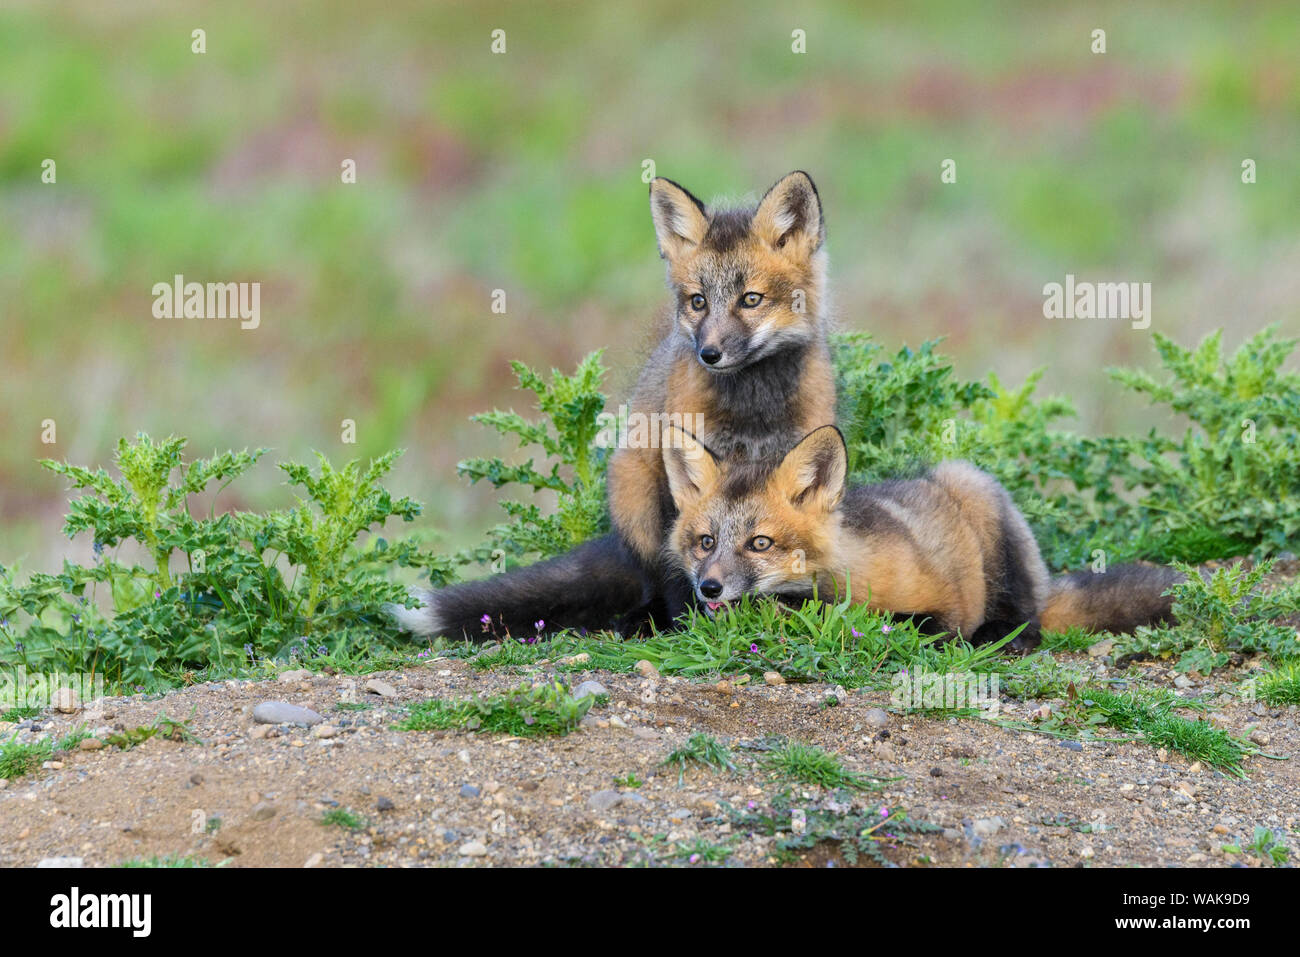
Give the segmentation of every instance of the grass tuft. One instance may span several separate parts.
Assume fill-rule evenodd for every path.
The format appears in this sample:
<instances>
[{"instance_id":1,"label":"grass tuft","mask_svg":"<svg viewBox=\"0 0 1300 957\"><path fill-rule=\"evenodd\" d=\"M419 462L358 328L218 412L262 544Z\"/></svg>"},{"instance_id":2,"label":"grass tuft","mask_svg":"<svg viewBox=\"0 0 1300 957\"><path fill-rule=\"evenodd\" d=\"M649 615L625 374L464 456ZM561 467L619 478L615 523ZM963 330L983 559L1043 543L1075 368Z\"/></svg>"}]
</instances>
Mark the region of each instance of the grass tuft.
<instances>
[{"instance_id":1,"label":"grass tuft","mask_svg":"<svg viewBox=\"0 0 1300 957\"><path fill-rule=\"evenodd\" d=\"M735 766L729 749L710 734L696 733L691 736L684 745L671 752L662 763L666 766L676 766L679 772L679 785L683 782L686 770L693 766L708 768L717 772L735 772Z\"/></svg>"},{"instance_id":2,"label":"grass tuft","mask_svg":"<svg viewBox=\"0 0 1300 957\"><path fill-rule=\"evenodd\" d=\"M419 731L455 729L501 733L523 737L567 734L574 731L595 702L592 697L574 698L563 683L557 682L532 686L526 683L511 691L486 698L475 697L464 701L450 701L438 699L413 704L407 718L397 725L398 730Z\"/></svg>"},{"instance_id":3,"label":"grass tuft","mask_svg":"<svg viewBox=\"0 0 1300 957\"><path fill-rule=\"evenodd\" d=\"M800 742L788 741L780 744L761 758L760 763L780 779L786 782L820 786L829 789L869 790L882 788L886 781L846 770L839 758L815 746Z\"/></svg>"},{"instance_id":4,"label":"grass tuft","mask_svg":"<svg viewBox=\"0 0 1300 957\"><path fill-rule=\"evenodd\" d=\"M319 822L323 826L337 826L349 830L362 830L366 825L365 819L349 809L345 808L333 808L323 814Z\"/></svg>"},{"instance_id":5,"label":"grass tuft","mask_svg":"<svg viewBox=\"0 0 1300 957\"><path fill-rule=\"evenodd\" d=\"M1300 705L1300 661L1294 660L1286 663L1258 678L1255 685L1255 692L1267 705L1274 706Z\"/></svg>"},{"instance_id":6,"label":"grass tuft","mask_svg":"<svg viewBox=\"0 0 1300 957\"><path fill-rule=\"evenodd\" d=\"M52 754L52 742L47 738L30 744L18 742L16 732L9 740L0 745L0 778L13 779L21 777L32 771Z\"/></svg>"}]
</instances>

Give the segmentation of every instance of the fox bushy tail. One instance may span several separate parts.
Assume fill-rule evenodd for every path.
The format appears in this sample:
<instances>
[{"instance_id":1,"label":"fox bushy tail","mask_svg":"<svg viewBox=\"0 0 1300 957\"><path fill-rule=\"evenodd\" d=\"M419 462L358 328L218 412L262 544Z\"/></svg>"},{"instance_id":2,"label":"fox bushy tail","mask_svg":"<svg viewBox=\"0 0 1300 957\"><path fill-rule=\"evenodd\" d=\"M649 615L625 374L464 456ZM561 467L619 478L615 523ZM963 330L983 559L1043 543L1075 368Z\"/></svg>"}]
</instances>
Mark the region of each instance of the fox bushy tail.
<instances>
[{"instance_id":1,"label":"fox bushy tail","mask_svg":"<svg viewBox=\"0 0 1300 957\"><path fill-rule=\"evenodd\" d=\"M657 605L661 591L655 569L649 568L613 533L585 543L560 556L489 577L436 590L416 592L424 607L413 610L391 605L387 610L405 630L421 636L444 635L455 639L496 640L508 635L523 638L570 629L609 630L630 634L659 615Z\"/></svg>"},{"instance_id":2,"label":"fox bushy tail","mask_svg":"<svg viewBox=\"0 0 1300 957\"><path fill-rule=\"evenodd\" d=\"M1130 633L1137 627L1172 622L1172 596L1162 594L1172 586L1186 580L1186 576L1174 569L1162 566L1138 564L1112 566L1104 572L1078 571L1052 578L1047 601L1040 619L1043 630L1061 631L1074 627L1117 633Z\"/></svg>"}]
</instances>

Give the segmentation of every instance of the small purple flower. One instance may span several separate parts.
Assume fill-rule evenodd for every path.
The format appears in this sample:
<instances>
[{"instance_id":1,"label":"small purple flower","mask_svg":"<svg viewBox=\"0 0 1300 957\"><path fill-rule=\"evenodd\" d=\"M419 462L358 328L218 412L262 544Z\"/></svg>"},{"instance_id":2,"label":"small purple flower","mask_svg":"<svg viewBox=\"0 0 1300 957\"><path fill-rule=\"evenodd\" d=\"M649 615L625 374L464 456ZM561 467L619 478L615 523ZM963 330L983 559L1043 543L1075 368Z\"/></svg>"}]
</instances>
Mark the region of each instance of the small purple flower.
<instances>
[{"instance_id":1,"label":"small purple flower","mask_svg":"<svg viewBox=\"0 0 1300 957\"><path fill-rule=\"evenodd\" d=\"M545 626L545 621L539 618L534 624L536 630L540 632Z\"/></svg>"},{"instance_id":2,"label":"small purple flower","mask_svg":"<svg viewBox=\"0 0 1300 957\"><path fill-rule=\"evenodd\" d=\"M695 853L690 856L689 861L691 864L697 863L700 859L700 853Z\"/></svg>"},{"instance_id":3,"label":"small purple flower","mask_svg":"<svg viewBox=\"0 0 1300 957\"><path fill-rule=\"evenodd\" d=\"M888 818L890 815L890 811L888 807L882 806L880 809L880 816L883 818Z\"/></svg>"},{"instance_id":4,"label":"small purple flower","mask_svg":"<svg viewBox=\"0 0 1300 957\"><path fill-rule=\"evenodd\" d=\"M155 599L160 599L161 597L161 590L157 589L156 588L154 595Z\"/></svg>"},{"instance_id":5,"label":"small purple flower","mask_svg":"<svg viewBox=\"0 0 1300 957\"><path fill-rule=\"evenodd\" d=\"M852 636L858 638L863 637L863 633L860 632L855 628L851 626L851 632Z\"/></svg>"},{"instance_id":6,"label":"small purple flower","mask_svg":"<svg viewBox=\"0 0 1300 957\"><path fill-rule=\"evenodd\" d=\"M486 626L490 625L491 620L489 614L485 613L480 620L483 625Z\"/></svg>"},{"instance_id":7,"label":"small purple flower","mask_svg":"<svg viewBox=\"0 0 1300 957\"><path fill-rule=\"evenodd\" d=\"M752 801L747 802L747 809L752 811L757 807L756 802Z\"/></svg>"},{"instance_id":8,"label":"small purple flower","mask_svg":"<svg viewBox=\"0 0 1300 957\"><path fill-rule=\"evenodd\" d=\"M893 630L891 625L886 624L882 626L881 630L882 634L889 634Z\"/></svg>"},{"instance_id":9,"label":"small purple flower","mask_svg":"<svg viewBox=\"0 0 1300 957\"><path fill-rule=\"evenodd\" d=\"M751 643L750 650L751 653L758 653L758 647L756 643Z\"/></svg>"}]
</instances>

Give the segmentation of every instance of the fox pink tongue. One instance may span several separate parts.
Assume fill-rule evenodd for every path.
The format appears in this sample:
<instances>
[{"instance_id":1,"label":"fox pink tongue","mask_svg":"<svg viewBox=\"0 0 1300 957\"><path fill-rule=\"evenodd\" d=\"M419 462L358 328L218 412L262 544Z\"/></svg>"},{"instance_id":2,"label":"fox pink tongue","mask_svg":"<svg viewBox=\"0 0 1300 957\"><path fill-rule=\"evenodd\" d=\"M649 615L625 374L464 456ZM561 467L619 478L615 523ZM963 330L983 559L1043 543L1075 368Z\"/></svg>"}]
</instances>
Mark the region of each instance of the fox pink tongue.
<instances>
[{"instance_id":1,"label":"fox pink tongue","mask_svg":"<svg viewBox=\"0 0 1300 957\"><path fill-rule=\"evenodd\" d=\"M724 602L706 602L707 605L710 611L715 611L724 606Z\"/></svg>"}]
</instances>

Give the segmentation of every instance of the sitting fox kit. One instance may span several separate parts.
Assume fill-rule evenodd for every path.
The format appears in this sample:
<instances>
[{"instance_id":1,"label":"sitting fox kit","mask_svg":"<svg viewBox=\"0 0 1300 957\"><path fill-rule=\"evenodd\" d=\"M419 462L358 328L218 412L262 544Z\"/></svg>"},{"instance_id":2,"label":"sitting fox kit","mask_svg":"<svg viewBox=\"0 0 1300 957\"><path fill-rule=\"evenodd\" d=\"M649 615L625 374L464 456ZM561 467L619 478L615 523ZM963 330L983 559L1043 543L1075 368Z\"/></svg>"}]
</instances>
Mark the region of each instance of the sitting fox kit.
<instances>
[{"instance_id":1,"label":"sitting fox kit","mask_svg":"<svg viewBox=\"0 0 1300 957\"><path fill-rule=\"evenodd\" d=\"M825 228L819 195L809 175L794 171L777 182L754 208L710 209L675 182L657 177L650 185L650 203L660 255L666 261L671 303L663 336L644 368L629 406L631 412L691 416L674 420L703 423L699 438L725 460L779 457L815 426L835 420L834 377L823 318L826 277ZM607 477L612 524L625 541L647 562L656 562L674 513L659 448L625 448L612 456Z\"/></svg>"},{"instance_id":2,"label":"sitting fox kit","mask_svg":"<svg viewBox=\"0 0 1300 957\"><path fill-rule=\"evenodd\" d=\"M742 459L779 457L812 428L835 418L834 377L823 318L826 279L825 226L818 191L807 173L793 172L779 180L754 207L711 209L678 184L660 177L650 184L650 206L660 255L666 262L671 301L662 335L640 376L628 410L656 421L688 421L702 424L700 435L720 455ZM613 533L557 557L506 574L420 594L424 609L390 608L405 629L421 635L488 637L504 629L515 635L575 628L610 628L632 633L649 620L666 626L687 607L690 589L664 566L660 553L675 512L658 448L620 447L610 460L607 477Z\"/></svg>"},{"instance_id":3,"label":"sitting fox kit","mask_svg":"<svg viewBox=\"0 0 1300 957\"><path fill-rule=\"evenodd\" d=\"M1040 628L1059 630L1075 625L1097 630L1123 631L1169 618L1170 599L1160 594L1181 576L1167 569L1137 565L1119 566L1103 574L1085 572L1051 579L1027 523L996 479L966 462L944 461L917 479L847 487L847 453L839 429L828 425L812 431L773 468L721 462L705 446L684 434L663 449L665 469L679 514L666 546L667 554L689 577L697 596L711 615L748 592L800 598L845 594L878 610L924 618L926 630L961 635L975 643L997 640L1024 625L1011 647L1028 650L1038 644Z\"/></svg>"}]
</instances>

